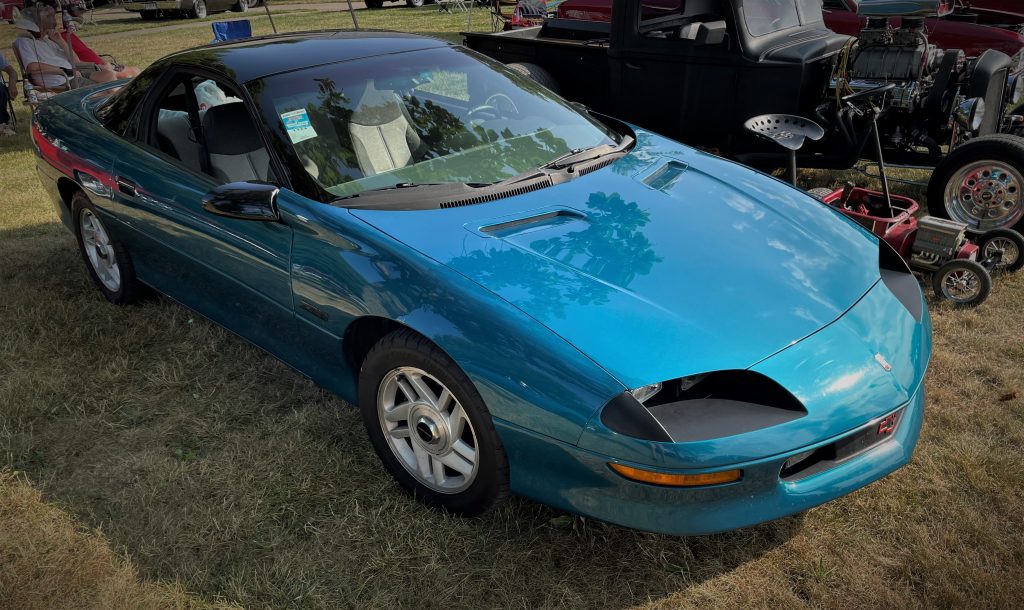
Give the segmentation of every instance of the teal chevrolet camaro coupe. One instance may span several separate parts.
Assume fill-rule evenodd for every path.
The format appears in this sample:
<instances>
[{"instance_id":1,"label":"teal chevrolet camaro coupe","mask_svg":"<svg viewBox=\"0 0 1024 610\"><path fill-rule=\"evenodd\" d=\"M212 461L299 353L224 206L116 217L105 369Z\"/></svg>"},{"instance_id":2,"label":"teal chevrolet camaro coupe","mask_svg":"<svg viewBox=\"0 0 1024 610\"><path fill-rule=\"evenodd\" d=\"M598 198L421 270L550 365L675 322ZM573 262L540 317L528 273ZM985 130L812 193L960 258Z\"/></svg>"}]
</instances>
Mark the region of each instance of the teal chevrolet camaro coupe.
<instances>
[{"instance_id":1,"label":"teal chevrolet camaro coupe","mask_svg":"<svg viewBox=\"0 0 1024 610\"><path fill-rule=\"evenodd\" d=\"M224 326L360 408L371 443L397 483L429 505L464 515L484 514L512 492L589 517L650 531L689 535L737 528L796 513L856 490L908 463L918 438L924 407L923 380L931 350L930 320L919 286L900 258L868 232L802 192L774 178L572 104L516 73L459 46L426 37L380 32L319 32L244 40L188 50L157 61L133 81L64 93L41 105L32 122L40 175L64 224L75 234L91 280L111 303L130 304L156 290Z\"/></svg>"}]
</instances>

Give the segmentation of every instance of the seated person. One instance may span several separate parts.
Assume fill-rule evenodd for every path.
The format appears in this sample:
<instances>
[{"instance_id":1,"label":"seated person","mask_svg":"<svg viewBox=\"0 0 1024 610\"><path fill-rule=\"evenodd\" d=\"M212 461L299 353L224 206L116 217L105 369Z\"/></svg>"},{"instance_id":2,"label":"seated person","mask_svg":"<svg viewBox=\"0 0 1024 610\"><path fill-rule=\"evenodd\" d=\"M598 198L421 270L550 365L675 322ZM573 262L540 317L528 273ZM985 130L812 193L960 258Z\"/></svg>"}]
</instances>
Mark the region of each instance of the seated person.
<instances>
[{"instance_id":1,"label":"seated person","mask_svg":"<svg viewBox=\"0 0 1024 610\"><path fill-rule=\"evenodd\" d=\"M9 65L3 54L0 54L0 72L6 73L6 87L0 87L0 136L8 136L15 135L15 131L11 125L12 118L9 114L8 105L9 101L17 98L17 75L13 67Z\"/></svg>"},{"instance_id":2,"label":"seated person","mask_svg":"<svg viewBox=\"0 0 1024 610\"><path fill-rule=\"evenodd\" d=\"M75 54L81 62L97 66L97 70L112 72L115 79L133 78L139 74L140 70L135 67L111 64L85 44L77 35L73 26L66 25L60 33L62 39L69 42ZM74 19L80 19L85 9L81 5L76 4L71 6L67 9ZM41 4L52 6L56 11L55 0L47 0Z\"/></svg>"},{"instance_id":3,"label":"seated person","mask_svg":"<svg viewBox=\"0 0 1024 610\"><path fill-rule=\"evenodd\" d=\"M40 5L27 8L21 13L22 17L15 21L15 27L27 31L31 36L21 36L15 39L14 48L23 63L26 75L35 86L47 89L60 90L70 86L72 88L116 80L113 72L96 70L88 71L84 75L74 66L79 62L73 51L68 54L64 41L57 35L54 9Z\"/></svg>"}]
</instances>

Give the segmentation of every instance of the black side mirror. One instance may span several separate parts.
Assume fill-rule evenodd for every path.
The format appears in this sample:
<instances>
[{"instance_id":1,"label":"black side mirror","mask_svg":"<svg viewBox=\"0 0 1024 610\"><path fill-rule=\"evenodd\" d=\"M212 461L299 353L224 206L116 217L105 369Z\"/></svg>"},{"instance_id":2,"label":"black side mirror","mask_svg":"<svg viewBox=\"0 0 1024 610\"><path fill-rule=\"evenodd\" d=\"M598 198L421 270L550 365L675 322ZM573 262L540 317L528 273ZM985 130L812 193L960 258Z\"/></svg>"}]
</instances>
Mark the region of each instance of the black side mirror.
<instances>
[{"instance_id":1,"label":"black side mirror","mask_svg":"<svg viewBox=\"0 0 1024 610\"><path fill-rule=\"evenodd\" d=\"M276 221L280 219L275 201L280 188L272 184L253 182L233 182L216 187L203 197L203 208L210 213L236 219L264 221Z\"/></svg>"}]
</instances>

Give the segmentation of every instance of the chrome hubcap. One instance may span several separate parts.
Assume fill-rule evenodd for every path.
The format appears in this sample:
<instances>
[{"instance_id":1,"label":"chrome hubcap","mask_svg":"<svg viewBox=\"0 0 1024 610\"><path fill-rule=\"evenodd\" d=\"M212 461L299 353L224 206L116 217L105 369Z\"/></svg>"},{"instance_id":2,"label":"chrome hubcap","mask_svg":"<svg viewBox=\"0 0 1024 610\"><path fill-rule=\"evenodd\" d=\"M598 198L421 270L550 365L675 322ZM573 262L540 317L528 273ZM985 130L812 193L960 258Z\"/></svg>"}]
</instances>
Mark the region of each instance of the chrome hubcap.
<instances>
[{"instance_id":1,"label":"chrome hubcap","mask_svg":"<svg viewBox=\"0 0 1024 610\"><path fill-rule=\"evenodd\" d=\"M105 288L115 293L120 287L121 278L120 271L116 256L105 228L99 218L90 209L83 209L80 218L80 230L85 252L91 266Z\"/></svg>"},{"instance_id":2,"label":"chrome hubcap","mask_svg":"<svg viewBox=\"0 0 1024 610\"><path fill-rule=\"evenodd\" d=\"M1004 268L1014 264L1019 258L1021 254L1017 245L1014 241L1008 238L1000 237L995 237L987 242L982 253L982 258L987 259L993 257L998 253L1001 254L999 263L996 268Z\"/></svg>"},{"instance_id":3,"label":"chrome hubcap","mask_svg":"<svg viewBox=\"0 0 1024 610\"><path fill-rule=\"evenodd\" d=\"M1024 214L1024 192L1024 176L1014 168L1004 163L996 161L980 161L964 167L952 177L945 189L946 208L952 219L983 229L1013 226Z\"/></svg>"},{"instance_id":4,"label":"chrome hubcap","mask_svg":"<svg viewBox=\"0 0 1024 610\"><path fill-rule=\"evenodd\" d=\"M388 445L403 467L422 484L438 492L452 494L462 491L471 485L478 473L477 440L473 426L459 402L446 386L425 371L412 367L400 367L388 372L379 386L377 399L378 417Z\"/></svg>"},{"instance_id":5,"label":"chrome hubcap","mask_svg":"<svg viewBox=\"0 0 1024 610\"><path fill-rule=\"evenodd\" d=\"M971 301L979 295L981 291L981 280L974 271L966 269L956 269L951 271L943 278L942 285L943 293L945 297L955 302L962 303Z\"/></svg>"}]
</instances>

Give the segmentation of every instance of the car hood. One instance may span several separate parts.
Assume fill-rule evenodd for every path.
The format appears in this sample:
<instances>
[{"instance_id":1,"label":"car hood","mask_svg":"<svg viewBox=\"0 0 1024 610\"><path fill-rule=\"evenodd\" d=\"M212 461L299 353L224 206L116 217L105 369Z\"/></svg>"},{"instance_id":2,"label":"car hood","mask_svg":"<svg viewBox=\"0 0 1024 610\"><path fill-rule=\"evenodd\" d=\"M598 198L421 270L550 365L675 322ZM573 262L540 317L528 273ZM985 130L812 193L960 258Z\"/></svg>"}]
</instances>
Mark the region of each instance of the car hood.
<instances>
[{"instance_id":1,"label":"car hood","mask_svg":"<svg viewBox=\"0 0 1024 610\"><path fill-rule=\"evenodd\" d=\"M748 368L836 320L879 280L877 241L852 223L800 191L758 172L641 131L634 151L608 167L563 184L486 204L443 210L390 212L352 209L353 214L502 297L568 341L630 388L705 371Z\"/></svg>"}]
</instances>

